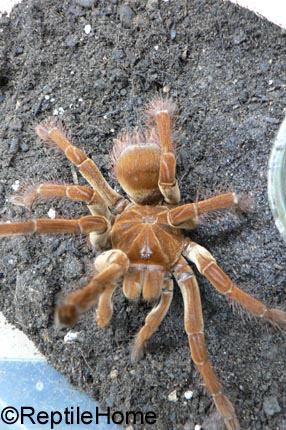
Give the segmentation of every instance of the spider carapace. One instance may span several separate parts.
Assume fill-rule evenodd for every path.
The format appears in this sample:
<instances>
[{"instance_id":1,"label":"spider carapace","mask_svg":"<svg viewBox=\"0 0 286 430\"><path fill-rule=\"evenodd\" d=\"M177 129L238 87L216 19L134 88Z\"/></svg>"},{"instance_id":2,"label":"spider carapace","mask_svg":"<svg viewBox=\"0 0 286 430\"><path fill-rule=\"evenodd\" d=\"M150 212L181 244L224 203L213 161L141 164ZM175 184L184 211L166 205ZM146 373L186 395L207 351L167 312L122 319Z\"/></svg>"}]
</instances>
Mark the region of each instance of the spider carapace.
<instances>
[{"instance_id":1,"label":"spider carapace","mask_svg":"<svg viewBox=\"0 0 286 430\"><path fill-rule=\"evenodd\" d=\"M184 241L184 236L182 230L172 227L168 222L168 208L163 206L140 206L131 204L123 213L117 217L111 233L112 247L124 251L128 257L131 265L144 265L159 266L159 268L169 270L177 261L182 252Z\"/></svg>"},{"instance_id":2,"label":"spider carapace","mask_svg":"<svg viewBox=\"0 0 286 430\"><path fill-rule=\"evenodd\" d=\"M34 219L30 221L6 223L0 224L0 235L5 236L17 234L40 233L65 233L89 235L90 242L94 248L111 248L98 255L94 262L95 272L88 285L69 294L56 311L56 319L63 327L75 324L79 316L93 305L97 306L96 323L101 327L107 327L113 314L112 296L119 279L123 279L123 293L129 300L137 300L142 296L146 301L157 302L147 316L144 325L137 334L131 357L135 362L143 355L144 347L164 318L171 304L173 292L173 277L177 282L182 294L184 305L184 322L192 358L205 383L228 430L239 430L240 426L232 404L225 394L209 360L204 335L204 327L199 287L188 261L192 262L214 287L230 301L235 302L255 316L268 321L282 330L286 331L286 312L269 308L236 286L217 264L214 258L206 249L183 235L183 229L192 230L196 225L201 214L220 209L241 208L243 201L234 193L222 194L206 200L180 205L180 192L176 178L176 159L172 141L175 106L171 101L160 98L151 102L147 110L147 118L144 130L123 134L116 139L112 155L114 173L128 198L124 198L110 187L95 164L86 154L71 143L62 128L53 120L43 122L36 127L36 132L40 137L61 149L69 160L75 165L91 187L50 183L43 183L30 187L14 198L14 203L30 207L38 197L43 198L53 197L64 198L85 202L91 214L77 219Z\"/></svg>"}]
</instances>

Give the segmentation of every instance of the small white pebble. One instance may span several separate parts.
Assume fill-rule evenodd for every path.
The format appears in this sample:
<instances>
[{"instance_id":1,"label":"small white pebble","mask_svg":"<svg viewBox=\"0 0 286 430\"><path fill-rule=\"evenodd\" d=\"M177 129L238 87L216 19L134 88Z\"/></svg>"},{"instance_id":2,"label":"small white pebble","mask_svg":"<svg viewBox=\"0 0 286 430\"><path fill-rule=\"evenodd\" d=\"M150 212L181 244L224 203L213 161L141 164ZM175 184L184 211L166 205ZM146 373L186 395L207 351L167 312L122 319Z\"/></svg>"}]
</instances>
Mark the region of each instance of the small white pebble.
<instances>
[{"instance_id":1,"label":"small white pebble","mask_svg":"<svg viewBox=\"0 0 286 430\"><path fill-rule=\"evenodd\" d=\"M174 392L173 390L170 394L169 392L168 399L168 400L173 402L177 402L178 398L177 397L177 393L175 389Z\"/></svg>"},{"instance_id":2,"label":"small white pebble","mask_svg":"<svg viewBox=\"0 0 286 430\"><path fill-rule=\"evenodd\" d=\"M82 103L84 101L82 100L84 99L80 98L79 97L78 102Z\"/></svg>"},{"instance_id":3,"label":"small white pebble","mask_svg":"<svg viewBox=\"0 0 286 430\"><path fill-rule=\"evenodd\" d=\"M20 182L21 181L17 180L12 184L12 188L14 191L18 191L20 187Z\"/></svg>"},{"instance_id":4,"label":"small white pebble","mask_svg":"<svg viewBox=\"0 0 286 430\"><path fill-rule=\"evenodd\" d=\"M74 75L76 73L72 70L70 73L70 75Z\"/></svg>"},{"instance_id":5,"label":"small white pebble","mask_svg":"<svg viewBox=\"0 0 286 430\"><path fill-rule=\"evenodd\" d=\"M192 399L194 392L190 390L189 390L185 392L184 395L185 399L188 400Z\"/></svg>"},{"instance_id":6,"label":"small white pebble","mask_svg":"<svg viewBox=\"0 0 286 430\"><path fill-rule=\"evenodd\" d=\"M49 95L45 95L44 99L45 97L45 100L49 100L50 98L50 96Z\"/></svg>"},{"instance_id":7,"label":"small white pebble","mask_svg":"<svg viewBox=\"0 0 286 430\"><path fill-rule=\"evenodd\" d=\"M55 108L53 111L53 115L55 116L62 115L64 112L64 108L62 107L58 107L60 108Z\"/></svg>"},{"instance_id":8,"label":"small white pebble","mask_svg":"<svg viewBox=\"0 0 286 430\"><path fill-rule=\"evenodd\" d=\"M196 424L194 428L194 430L201 430L202 427L200 426L202 425Z\"/></svg>"},{"instance_id":9,"label":"small white pebble","mask_svg":"<svg viewBox=\"0 0 286 430\"><path fill-rule=\"evenodd\" d=\"M114 133L115 131L114 127L113 129L112 127L110 130L111 133Z\"/></svg>"},{"instance_id":10,"label":"small white pebble","mask_svg":"<svg viewBox=\"0 0 286 430\"><path fill-rule=\"evenodd\" d=\"M154 48L156 51L160 48L159 47L158 45L155 45Z\"/></svg>"},{"instance_id":11,"label":"small white pebble","mask_svg":"<svg viewBox=\"0 0 286 430\"><path fill-rule=\"evenodd\" d=\"M85 25L84 30L84 31L86 34L90 34L91 30L91 26L92 25L89 24Z\"/></svg>"},{"instance_id":12,"label":"small white pebble","mask_svg":"<svg viewBox=\"0 0 286 430\"><path fill-rule=\"evenodd\" d=\"M52 208L50 208L48 212L48 215L50 219L55 219L56 217L56 211Z\"/></svg>"},{"instance_id":13,"label":"small white pebble","mask_svg":"<svg viewBox=\"0 0 286 430\"><path fill-rule=\"evenodd\" d=\"M110 375L111 379L115 379L118 375L118 370L114 369L110 372Z\"/></svg>"},{"instance_id":14,"label":"small white pebble","mask_svg":"<svg viewBox=\"0 0 286 430\"><path fill-rule=\"evenodd\" d=\"M74 342L77 338L79 333L78 332L74 332L70 331L65 335L64 340L65 343L70 343Z\"/></svg>"},{"instance_id":15,"label":"small white pebble","mask_svg":"<svg viewBox=\"0 0 286 430\"><path fill-rule=\"evenodd\" d=\"M273 80L269 80L269 85L272 85L273 84Z\"/></svg>"}]
</instances>

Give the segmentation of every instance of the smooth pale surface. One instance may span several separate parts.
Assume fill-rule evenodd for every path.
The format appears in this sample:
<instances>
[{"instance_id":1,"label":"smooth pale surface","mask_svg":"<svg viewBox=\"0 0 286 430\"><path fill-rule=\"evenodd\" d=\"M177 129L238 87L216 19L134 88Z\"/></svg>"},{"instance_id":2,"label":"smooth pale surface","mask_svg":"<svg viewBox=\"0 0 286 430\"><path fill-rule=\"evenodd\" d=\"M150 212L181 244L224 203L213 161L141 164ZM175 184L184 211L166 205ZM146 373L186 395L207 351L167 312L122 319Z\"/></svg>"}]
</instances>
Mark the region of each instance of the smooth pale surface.
<instances>
[{"instance_id":1,"label":"smooth pale surface","mask_svg":"<svg viewBox=\"0 0 286 430\"><path fill-rule=\"evenodd\" d=\"M251 10L260 15L275 23L283 28L286 28L286 4L285 0L270 0L272 1L266 0L230 0L234 3Z\"/></svg>"},{"instance_id":2,"label":"smooth pale surface","mask_svg":"<svg viewBox=\"0 0 286 430\"><path fill-rule=\"evenodd\" d=\"M44 358L35 347L33 343L19 330L14 327L7 322L2 313L0 313L0 346L1 344L0 353L0 359L32 359L43 360Z\"/></svg>"},{"instance_id":3,"label":"smooth pale surface","mask_svg":"<svg viewBox=\"0 0 286 430\"><path fill-rule=\"evenodd\" d=\"M5 12L9 13L14 5L17 3L21 3L20 2L19 0L0 0L0 12Z\"/></svg>"}]
</instances>

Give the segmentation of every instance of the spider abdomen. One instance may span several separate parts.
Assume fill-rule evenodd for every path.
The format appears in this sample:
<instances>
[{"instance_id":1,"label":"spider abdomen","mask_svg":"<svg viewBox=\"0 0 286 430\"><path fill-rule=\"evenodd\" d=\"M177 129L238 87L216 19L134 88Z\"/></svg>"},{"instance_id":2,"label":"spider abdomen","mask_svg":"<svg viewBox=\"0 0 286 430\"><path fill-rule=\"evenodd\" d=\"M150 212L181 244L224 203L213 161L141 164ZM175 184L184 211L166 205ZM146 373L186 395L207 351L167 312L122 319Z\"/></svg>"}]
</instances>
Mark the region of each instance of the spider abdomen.
<instances>
[{"instance_id":1,"label":"spider abdomen","mask_svg":"<svg viewBox=\"0 0 286 430\"><path fill-rule=\"evenodd\" d=\"M129 259L131 264L148 265L157 265L167 269L171 268L176 262L181 254L184 242L184 237L181 229L174 228L169 225L167 220L168 208L161 206L143 206L133 205L124 211L121 215L117 216L111 232L112 248L119 249L126 253Z\"/></svg>"}]
</instances>

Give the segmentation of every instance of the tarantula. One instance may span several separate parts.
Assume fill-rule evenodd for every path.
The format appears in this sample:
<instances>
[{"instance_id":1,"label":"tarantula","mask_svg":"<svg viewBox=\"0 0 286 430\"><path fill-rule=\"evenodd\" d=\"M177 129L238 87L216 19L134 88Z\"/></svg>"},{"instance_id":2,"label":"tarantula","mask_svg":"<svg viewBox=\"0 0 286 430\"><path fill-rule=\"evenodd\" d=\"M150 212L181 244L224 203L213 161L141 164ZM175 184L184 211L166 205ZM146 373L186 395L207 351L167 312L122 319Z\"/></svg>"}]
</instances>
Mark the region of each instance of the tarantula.
<instances>
[{"instance_id":1,"label":"tarantula","mask_svg":"<svg viewBox=\"0 0 286 430\"><path fill-rule=\"evenodd\" d=\"M110 187L93 161L82 151L70 143L63 129L53 120L41 123L35 129L42 140L47 141L60 148L92 187L44 183L29 188L21 195L14 198L14 202L26 206L31 206L36 198L62 197L85 202L92 214L78 219L34 219L29 221L0 224L0 232L2 236L33 233L67 233L88 235L93 248L110 249L99 254L94 263L96 272L87 286L68 295L63 304L57 307L56 319L61 326L75 325L79 315L97 303L97 324L101 327L107 327L112 317L112 296L119 279L123 277L123 293L128 300L138 300L142 294L144 301L158 301L148 315L136 338L132 353L132 360L137 361L143 354L145 346L168 312L173 293L173 277L177 282L184 300L184 321L192 358L207 387L228 430L238 430L240 427L232 404L224 393L208 357L204 335L204 328L199 287L188 260L195 264L199 271L210 281L217 291L230 300L237 303L252 314L268 321L282 330L286 330L286 312L269 308L237 287L217 264L213 256L203 247L184 236L183 230L195 229L201 214L220 209L239 208L242 200L234 193L227 193L194 203L180 205L180 192L176 178L176 160L172 140L175 106L170 100L158 99L149 104L146 126L142 132L136 131L119 136L115 141L112 155L115 174L128 199L124 198Z\"/></svg>"}]
</instances>

